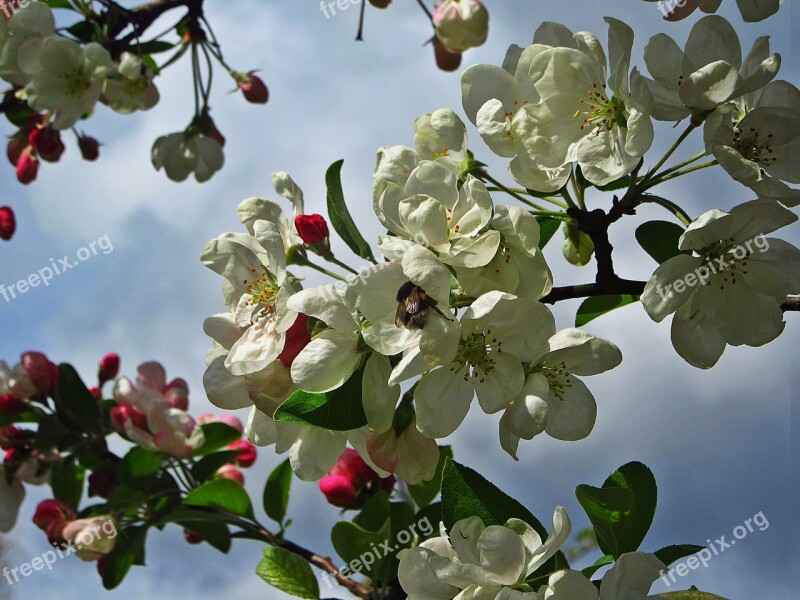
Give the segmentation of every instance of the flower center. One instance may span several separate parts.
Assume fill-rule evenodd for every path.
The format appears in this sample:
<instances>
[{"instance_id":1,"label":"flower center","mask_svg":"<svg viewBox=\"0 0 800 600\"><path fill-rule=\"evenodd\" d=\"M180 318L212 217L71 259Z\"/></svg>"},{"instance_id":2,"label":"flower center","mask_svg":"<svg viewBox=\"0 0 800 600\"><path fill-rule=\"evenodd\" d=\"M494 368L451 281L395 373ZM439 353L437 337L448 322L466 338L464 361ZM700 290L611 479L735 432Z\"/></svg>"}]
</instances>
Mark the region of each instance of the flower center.
<instances>
[{"instance_id":1,"label":"flower center","mask_svg":"<svg viewBox=\"0 0 800 600\"><path fill-rule=\"evenodd\" d=\"M567 371L565 363L561 362L559 364L541 368L541 372L547 380L551 392L558 400L563 402L567 389L572 387L571 374Z\"/></svg>"},{"instance_id":2,"label":"flower center","mask_svg":"<svg viewBox=\"0 0 800 600\"><path fill-rule=\"evenodd\" d=\"M61 75L65 80L65 91L66 95L74 97L83 95L90 87L92 83L92 79L82 66Z\"/></svg>"},{"instance_id":3,"label":"flower center","mask_svg":"<svg viewBox=\"0 0 800 600\"><path fill-rule=\"evenodd\" d=\"M774 152L771 146L773 135L771 132L765 137L760 138L759 133L755 128L751 128L747 131L743 131L740 127L735 126L733 132L733 147L745 158L757 164L766 166L777 161L777 157L769 156Z\"/></svg>"},{"instance_id":4,"label":"flower center","mask_svg":"<svg viewBox=\"0 0 800 600\"><path fill-rule=\"evenodd\" d=\"M246 304L255 307L259 306L263 307L262 314L270 311L274 311L275 305L279 290L279 287L274 275L269 272L263 265L260 272L255 267L251 268L251 272L257 276L252 280L245 280L245 293L252 297Z\"/></svg>"},{"instance_id":5,"label":"flower center","mask_svg":"<svg viewBox=\"0 0 800 600\"><path fill-rule=\"evenodd\" d=\"M706 267L711 273L714 283L718 282L721 290L725 289L726 284L736 285L737 276L749 274L746 269L748 260L753 253L752 248L736 244L732 237L719 242L707 250L703 255ZM708 285L712 282L712 278L701 279L702 285Z\"/></svg>"},{"instance_id":6,"label":"flower center","mask_svg":"<svg viewBox=\"0 0 800 600\"><path fill-rule=\"evenodd\" d=\"M603 130L610 131L616 126L626 127L627 125L624 102L618 97L614 96L610 99L605 95L604 91L594 83L592 89L588 90L586 97L579 100L579 107L574 114L575 119L583 116L579 126L582 131L586 128L594 129L595 135L599 135Z\"/></svg>"},{"instance_id":7,"label":"flower center","mask_svg":"<svg viewBox=\"0 0 800 600\"><path fill-rule=\"evenodd\" d=\"M464 380L477 379L479 383L483 383L488 375L492 372L496 364L491 356L492 352L502 353L502 342L491 336L491 330L486 330L486 332L474 333L460 340L458 350L449 371L459 373L463 370Z\"/></svg>"}]
</instances>

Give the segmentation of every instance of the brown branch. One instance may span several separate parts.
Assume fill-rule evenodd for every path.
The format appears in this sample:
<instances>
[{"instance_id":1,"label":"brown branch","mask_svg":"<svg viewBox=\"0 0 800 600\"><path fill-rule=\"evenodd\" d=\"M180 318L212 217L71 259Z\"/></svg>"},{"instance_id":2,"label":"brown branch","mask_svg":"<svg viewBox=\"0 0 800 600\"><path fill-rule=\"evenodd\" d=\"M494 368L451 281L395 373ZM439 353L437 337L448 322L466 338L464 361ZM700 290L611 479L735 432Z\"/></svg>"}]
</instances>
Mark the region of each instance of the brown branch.
<instances>
[{"instance_id":1,"label":"brown branch","mask_svg":"<svg viewBox=\"0 0 800 600\"><path fill-rule=\"evenodd\" d=\"M622 279L618 277L611 281L603 284L596 283L553 288L549 294L539 301L546 304L553 304L562 300L608 295L624 294L637 295L641 295L647 282Z\"/></svg>"}]
</instances>

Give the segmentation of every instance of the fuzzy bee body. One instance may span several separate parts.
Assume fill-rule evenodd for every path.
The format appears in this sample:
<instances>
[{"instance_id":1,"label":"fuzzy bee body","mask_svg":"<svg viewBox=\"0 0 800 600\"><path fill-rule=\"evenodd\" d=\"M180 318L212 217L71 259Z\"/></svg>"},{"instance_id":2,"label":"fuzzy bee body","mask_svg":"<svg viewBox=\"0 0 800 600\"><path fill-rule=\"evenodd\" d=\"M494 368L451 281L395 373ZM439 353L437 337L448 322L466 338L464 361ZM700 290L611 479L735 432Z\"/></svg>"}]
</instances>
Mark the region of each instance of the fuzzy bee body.
<instances>
[{"instance_id":1,"label":"fuzzy bee body","mask_svg":"<svg viewBox=\"0 0 800 600\"><path fill-rule=\"evenodd\" d=\"M427 294L422 288L409 281L404 284L398 291L397 296L398 306L396 314L395 322L398 328L404 327L408 329L423 329L427 321L430 311L433 310L444 318L451 321L441 310L437 308L438 302Z\"/></svg>"}]
</instances>

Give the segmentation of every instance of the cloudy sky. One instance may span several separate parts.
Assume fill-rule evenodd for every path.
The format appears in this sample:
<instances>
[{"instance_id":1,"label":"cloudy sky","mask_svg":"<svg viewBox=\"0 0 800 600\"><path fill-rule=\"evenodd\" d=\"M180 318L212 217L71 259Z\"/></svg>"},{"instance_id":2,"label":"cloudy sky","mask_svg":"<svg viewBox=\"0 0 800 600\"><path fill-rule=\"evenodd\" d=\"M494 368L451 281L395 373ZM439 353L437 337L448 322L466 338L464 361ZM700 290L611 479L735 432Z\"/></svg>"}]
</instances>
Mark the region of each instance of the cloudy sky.
<instances>
[{"instance_id":1,"label":"cloudy sky","mask_svg":"<svg viewBox=\"0 0 800 600\"><path fill-rule=\"evenodd\" d=\"M461 111L459 76L437 71L425 42L431 32L413 0L396 0L388 11L368 11L365 43L353 42L359 12L355 6L326 19L316 0L208 2L207 11L229 63L242 71L259 67L273 94L267 107L248 105L230 91L223 72L218 73L213 116L227 138L225 169L206 185L172 183L150 166L149 151L156 136L185 128L191 117L191 89L185 62L158 81L163 101L149 113L123 118L103 108L81 127L104 142L100 162L83 163L73 145L58 165L44 165L38 181L24 189L9 168L0 169L0 203L14 206L20 229L13 242L0 247L0 283L10 284L106 235L114 247L10 303L0 300L0 356L11 362L28 349L44 350L53 360L71 362L90 378L101 355L114 350L123 356L123 371L131 376L140 362L156 359L190 383L194 413L208 410L201 381L208 342L202 331L203 318L223 309L219 278L199 264L198 254L210 237L240 228L235 209L241 199L255 195L273 197L269 174L286 169L306 191L307 212L324 212L324 172L329 164L344 157L344 187L354 217L370 240L380 231L371 209L371 176L375 150L382 145L413 142L412 119L442 106ZM789 599L800 561L792 552L792 531L797 531L797 449L790 432L797 429L798 382L796 348L800 317L790 314L784 335L764 349L730 348L711 371L696 371L675 354L669 342L669 323L653 324L637 304L592 323L586 328L619 344L626 359L617 370L588 382L599 402L598 424L588 440L568 444L544 438L522 443L519 462L515 463L498 447L496 418L474 411L451 440L458 460L486 474L546 522L556 504L567 506L577 529L587 525L573 494L578 483L600 484L611 470L634 459L651 466L660 485L659 512L643 549L652 551L672 543L706 544L762 512L770 522L680 581L682 589L694 584L731 598ZM198 598L286 597L270 590L253 574L261 552L256 543L241 542L225 557L203 546L186 546L178 528L170 528L148 539L148 568L135 569L117 592L104 593L92 566L69 560L10 587L0 584L0 598L170 598L178 592ZM509 43L527 44L541 21L553 20L606 37L604 14L631 23L637 35L634 61L651 34L667 30L682 44L690 26L664 24L655 5L633 0L593 1L485 0L493 18L489 43L465 56L465 63L500 63ZM748 191L717 171L710 170L663 187L663 194L683 204L695 216L711 208L727 208L752 198ZM328 532L339 516L312 485L296 482L289 513L295 521L289 535L301 544L333 555ZM798 7L788 4L779 15L757 25L744 25L734 6L725 12L739 32L745 52L756 37L767 34L784 58L782 78L798 81ZM656 266L631 240L636 225L669 216L649 207L613 228L618 272L629 278L646 279ZM3 541L10 547L3 561L13 567L47 550L45 537L29 523L42 492L32 489L15 532ZM559 286L591 281L593 270L566 266L555 243L546 252ZM247 476L252 497L259 498L266 475L281 459L266 449ZM493 156L470 126L471 149L503 177L505 165ZM578 302L564 302L554 309L560 327L572 326ZM657 129L657 150L665 149L677 135L669 126ZM780 235L798 245L800 238L796 227ZM682 150L687 157L697 152L699 138ZM324 590L324 597L347 597L338 590ZM608 197L597 196L593 206L607 206ZM309 274L307 284L322 282Z\"/></svg>"}]
</instances>

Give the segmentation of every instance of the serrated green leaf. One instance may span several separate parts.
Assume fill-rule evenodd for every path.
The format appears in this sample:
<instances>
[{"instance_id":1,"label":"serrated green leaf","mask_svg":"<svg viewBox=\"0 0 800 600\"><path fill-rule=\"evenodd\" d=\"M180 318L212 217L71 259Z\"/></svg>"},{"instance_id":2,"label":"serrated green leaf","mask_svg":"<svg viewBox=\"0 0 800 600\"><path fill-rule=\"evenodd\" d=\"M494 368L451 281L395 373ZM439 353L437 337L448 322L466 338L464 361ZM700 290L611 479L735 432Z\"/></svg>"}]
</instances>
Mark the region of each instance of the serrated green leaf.
<instances>
[{"instance_id":1,"label":"serrated green leaf","mask_svg":"<svg viewBox=\"0 0 800 600\"><path fill-rule=\"evenodd\" d=\"M282 524L285 518L288 505L293 473L289 459L287 459L276 467L269 476L265 486L264 492L263 503L266 514L277 523Z\"/></svg>"},{"instance_id":2,"label":"serrated green leaf","mask_svg":"<svg viewBox=\"0 0 800 600\"><path fill-rule=\"evenodd\" d=\"M318 600L320 595L318 583L308 563L299 556L279 547L266 547L263 557L256 570L256 574L270 585L288 594L309 600Z\"/></svg>"},{"instance_id":3,"label":"serrated green leaf","mask_svg":"<svg viewBox=\"0 0 800 600\"><path fill-rule=\"evenodd\" d=\"M250 499L245 489L238 483L229 479L217 479L205 484L191 492L184 500L185 505L192 506L212 508L228 512L240 516L251 517L253 513Z\"/></svg>"},{"instance_id":4,"label":"serrated green leaf","mask_svg":"<svg viewBox=\"0 0 800 600\"><path fill-rule=\"evenodd\" d=\"M380 529L376 531L368 531L354 522L342 521L334 526L331 533L331 538L334 549L344 562L351 566L354 574L359 573L369 576L378 571L382 567L384 557L377 557L373 549L390 538L391 520L387 518ZM367 561L372 563L368 565L360 561L359 557L369 555Z\"/></svg>"},{"instance_id":5,"label":"serrated green leaf","mask_svg":"<svg viewBox=\"0 0 800 600\"><path fill-rule=\"evenodd\" d=\"M74 368L68 364L60 364L59 369L59 378L56 386L57 390L57 399L56 403L57 413L65 424L75 427L77 431L89 431L98 430L100 419L100 407L98 402L88 389Z\"/></svg>"},{"instance_id":6,"label":"serrated green leaf","mask_svg":"<svg viewBox=\"0 0 800 600\"><path fill-rule=\"evenodd\" d=\"M128 487L133 489L148 490L159 472L163 459L161 454L138 447L134 447L127 453L119 467L119 471L121 482Z\"/></svg>"},{"instance_id":7,"label":"serrated green leaf","mask_svg":"<svg viewBox=\"0 0 800 600\"><path fill-rule=\"evenodd\" d=\"M581 327L593 320L609 312L640 300L638 295L616 294L614 295L595 296L587 298L580 306L576 314L575 327Z\"/></svg>"},{"instance_id":8,"label":"serrated green leaf","mask_svg":"<svg viewBox=\"0 0 800 600\"><path fill-rule=\"evenodd\" d=\"M229 450L209 454L201 459L192 466L191 473L196 481L203 482L212 477L224 465L234 463L239 453L239 451Z\"/></svg>"},{"instance_id":9,"label":"serrated green leaf","mask_svg":"<svg viewBox=\"0 0 800 600\"><path fill-rule=\"evenodd\" d=\"M434 500L441 490L443 472L445 462L447 458L454 458L451 446L440 446L440 454L435 473L432 479L428 481L424 481L414 485L409 485L408 489L417 506L421 508L426 506Z\"/></svg>"},{"instance_id":10,"label":"serrated green leaf","mask_svg":"<svg viewBox=\"0 0 800 600\"><path fill-rule=\"evenodd\" d=\"M91 21L85 20L87 21L80 21L69 26L66 30L78 40L82 42L91 42L95 40L97 29L95 25Z\"/></svg>"},{"instance_id":11,"label":"serrated green leaf","mask_svg":"<svg viewBox=\"0 0 800 600\"><path fill-rule=\"evenodd\" d=\"M585 577L590 579L596 572L605 566L615 563L615 559L612 555L608 555L608 554L603 556L596 561L591 565L581 570L581 572Z\"/></svg>"},{"instance_id":12,"label":"serrated green leaf","mask_svg":"<svg viewBox=\"0 0 800 600\"><path fill-rule=\"evenodd\" d=\"M682 544L680 545L672 545L662 548L654 553L657 558L666 565L668 566L682 558L693 555L697 553L705 547L689 544Z\"/></svg>"},{"instance_id":13,"label":"serrated green leaf","mask_svg":"<svg viewBox=\"0 0 800 600\"><path fill-rule=\"evenodd\" d=\"M147 55L156 54L168 51L174 48L176 44L160 40L154 40L145 42L136 47L137 52Z\"/></svg>"},{"instance_id":14,"label":"serrated green leaf","mask_svg":"<svg viewBox=\"0 0 800 600\"><path fill-rule=\"evenodd\" d=\"M622 554L620 550L622 544L618 537L617 530L621 529L633 510L634 496L631 490L619 488L604 489L585 485L579 485L576 490L576 497L589 518L594 528L601 551L617 558Z\"/></svg>"},{"instance_id":15,"label":"serrated green leaf","mask_svg":"<svg viewBox=\"0 0 800 600\"><path fill-rule=\"evenodd\" d=\"M347 431L360 428L367 424L367 421L362 402L362 387L363 367L356 371L344 385L337 389L323 394L310 393L300 390L293 393L277 410L274 415L275 421L291 422L318 427L335 431Z\"/></svg>"},{"instance_id":16,"label":"serrated green leaf","mask_svg":"<svg viewBox=\"0 0 800 600\"><path fill-rule=\"evenodd\" d=\"M650 221L641 225L636 229L635 236L638 243L657 263L662 264L671 258L680 254L691 254L691 251L681 251L678 247L678 243L685 230L680 226L674 223L666 221Z\"/></svg>"},{"instance_id":17,"label":"serrated green leaf","mask_svg":"<svg viewBox=\"0 0 800 600\"><path fill-rule=\"evenodd\" d=\"M562 221L548 216L537 216L536 219L539 224L540 230L539 248L543 249L552 238L561 226Z\"/></svg>"},{"instance_id":18,"label":"serrated green leaf","mask_svg":"<svg viewBox=\"0 0 800 600\"><path fill-rule=\"evenodd\" d=\"M202 537L203 541L224 554L228 553L232 545L232 540L230 531L225 523L204 520L202 521L195 521L184 528Z\"/></svg>"},{"instance_id":19,"label":"serrated green leaf","mask_svg":"<svg viewBox=\"0 0 800 600\"><path fill-rule=\"evenodd\" d=\"M344 160L339 160L332 164L326 173L327 199L328 214L332 225L341 238L355 254L376 264L371 248L362 235L352 218L345 201L341 180L341 171Z\"/></svg>"},{"instance_id":20,"label":"serrated green leaf","mask_svg":"<svg viewBox=\"0 0 800 600\"><path fill-rule=\"evenodd\" d=\"M46 4L52 8L56 9L59 8L68 9L72 9L73 7L69 0L41 0Z\"/></svg>"}]
</instances>

